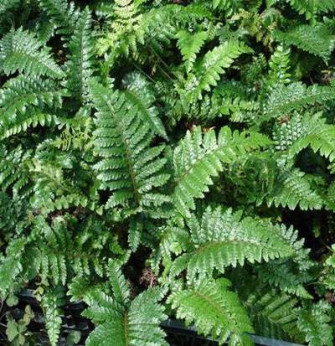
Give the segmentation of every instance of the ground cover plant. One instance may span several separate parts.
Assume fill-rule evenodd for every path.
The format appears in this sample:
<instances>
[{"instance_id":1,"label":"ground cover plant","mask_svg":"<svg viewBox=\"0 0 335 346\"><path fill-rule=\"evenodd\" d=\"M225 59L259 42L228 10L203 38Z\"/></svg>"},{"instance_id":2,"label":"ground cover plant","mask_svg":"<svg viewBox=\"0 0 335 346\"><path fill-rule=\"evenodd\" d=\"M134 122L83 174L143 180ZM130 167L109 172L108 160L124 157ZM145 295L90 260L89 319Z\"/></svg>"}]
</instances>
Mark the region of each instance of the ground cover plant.
<instances>
[{"instance_id":1,"label":"ground cover plant","mask_svg":"<svg viewBox=\"0 0 335 346\"><path fill-rule=\"evenodd\" d=\"M0 7L0 289L1 305L15 305L21 289L33 289L44 313L45 328L51 345L59 344L64 303L81 301L87 304L82 316L92 321L94 328L84 342L88 345L167 345L168 341L160 324L168 318L175 318L195 327L198 333L232 345L250 345L254 334L316 346L333 344L335 290L335 112L335 75L333 50L335 41L335 0L297 0L113 0L100 1L34 0L0 0ZM18 321L9 313L1 317L1 331L13 345L38 344L28 326L35 316L28 306L22 319Z\"/></svg>"}]
</instances>

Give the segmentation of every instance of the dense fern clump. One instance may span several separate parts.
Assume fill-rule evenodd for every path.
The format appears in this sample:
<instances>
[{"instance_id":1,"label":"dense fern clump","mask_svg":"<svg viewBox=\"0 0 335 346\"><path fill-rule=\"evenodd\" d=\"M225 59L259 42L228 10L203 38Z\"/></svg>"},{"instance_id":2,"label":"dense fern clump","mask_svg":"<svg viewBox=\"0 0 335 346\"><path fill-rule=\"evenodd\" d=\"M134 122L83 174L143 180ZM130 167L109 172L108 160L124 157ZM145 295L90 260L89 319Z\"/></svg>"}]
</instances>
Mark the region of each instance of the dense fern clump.
<instances>
[{"instance_id":1,"label":"dense fern clump","mask_svg":"<svg viewBox=\"0 0 335 346\"><path fill-rule=\"evenodd\" d=\"M162 327L168 318L178 319L201 335L215 339L220 344L253 345L253 334L316 346L333 345L335 307L335 119L335 55L335 0L187 0L183 1L147 0L1 0L0 5L0 304L14 305L20 292L26 288L33 289L44 316L45 329L51 345L62 344L65 305L79 300L86 305L81 317L91 320L92 329L87 337L76 338L82 345L130 346L168 345L170 341ZM30 341L29 322L34 318L29 308L21 321L8 314L7 334L9 341L19 345ZM5 324L0 320L0 333Z\"/></svg>"}]
</instances>

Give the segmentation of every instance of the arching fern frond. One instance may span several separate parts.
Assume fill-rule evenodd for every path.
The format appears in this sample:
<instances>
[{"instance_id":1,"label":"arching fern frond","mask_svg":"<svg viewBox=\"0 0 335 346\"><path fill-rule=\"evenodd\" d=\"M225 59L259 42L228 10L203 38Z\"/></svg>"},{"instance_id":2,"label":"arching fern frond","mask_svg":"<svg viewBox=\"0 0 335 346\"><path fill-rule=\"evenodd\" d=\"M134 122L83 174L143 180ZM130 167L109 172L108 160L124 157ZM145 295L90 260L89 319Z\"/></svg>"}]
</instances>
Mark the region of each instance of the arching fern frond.
<instances>
[{"instance_id":1,"label":"arching fern frond","mask_svg":"<svg viewBox=\"0 0 335 346\"><path fill-rule=\"evenodd\" d=\"M7 75L17 72L23 73L36 77L46 75L55 78L60 78L64 76L64 73L51 57L50 53L50 49L46 47L44 43L39 41L34 34L21 28L16 31L12 30L4 36L0 42L0 70L4 71Z\"/></svg>"},{"instance_id":2,"label":"arching fern frond","mask_svg":"<svg viewBox=\"0 0 335 346\"><path fill-rule=\"evenodd\" d=\"M231 163L235 159L243 155L247 152L269 144L271 142L266 137L255 133L248 134L244 133L233 132L227 127L223 127L217 137L213 129L206 133L202 133L198 126L193 133L187 132L186 136L180 142L174 151L173 160L175 172L176 185L173 197L176 209L185 216L190 216L189 210L195 210L195 204L194 199L204 197L204 192L208 192L208 187L213 184L213 177L216 177L223 169L223 164Z\"/></svg>"},{"instance_id":3,"label":"arching fern frond","mask_svg":"<svg viewBox=\"0 0 335 346\"><path fill-rule=\"evenodd\" d=\"M95 169L98 173L98 178L102 183L101 187L110 190L112 194L107 203L107 208L120 205L137 208L160 206L170 200L155 189L164 185L169 178L169 174L163 172L167 159L159 157L164 149L163 145L150 147L154 135L149 123L144 122L137 108L132 104L120 93L94 83L91 88L91 95L95 107L98 111L96 115L96 129L94 133L94 138L95 151L102 159L95 165Z\"/></svg>"},{"instance_id":4,"label":"arching fern frond","mask_svg":"<svg viewBox=\"0 0 335 346\"><path fill-rule=\"evenodd\" d=\"M176 311L177 318L185 320L187 325L194 324L198 333L206 335L211 335L219 340L219 344L224 344L229 337L230 345L244 345L249 337L244 333L249 333L253 331L250 321L236 293L229 291L229 282L221 279L216 281L205 280L189 288L179 291L174 292L169 296L168 301Z\"/></svg>"},{"instance_id":5,"label":"arching fern frond","mask_svg":"<svg viewBox=\"0 0 335 346\"><path fill-rule=\"evenodd\" d=\"M220 207L214 210L208 207L199 222L194 215L187 222L190 229L192 244L185 253L175 259L172 264L171 269L171 276L178 275L182 270L187 269L187 277L191 280L198 275L201 277L211 275L214 269L224 273L225 267L232 266L242 265L247 261L252 263L271 260L281 257L286 258L294 255L296 238L293 230L261 220L249 218L249 217L242 219L240 213L233 214L230 209L223 213Z\"/></svg>"}]
</instances>

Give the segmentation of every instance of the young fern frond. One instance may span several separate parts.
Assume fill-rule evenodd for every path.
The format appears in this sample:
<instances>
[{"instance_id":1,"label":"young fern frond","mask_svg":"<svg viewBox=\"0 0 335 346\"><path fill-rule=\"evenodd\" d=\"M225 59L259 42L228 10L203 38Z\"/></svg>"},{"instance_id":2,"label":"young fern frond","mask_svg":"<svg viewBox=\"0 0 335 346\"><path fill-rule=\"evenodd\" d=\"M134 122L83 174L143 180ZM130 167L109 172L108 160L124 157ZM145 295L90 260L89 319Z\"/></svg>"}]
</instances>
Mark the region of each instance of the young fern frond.
<instances>
[{"instance_id":1,"label":"young fern frond","mask_svg":"<svg viewBox=\"0 0 335 346\"><path fill-rule=\"evenodd\" d=\"M224 169L224 164L228 164L250 151L272 143L266 137L255 133L245 133L231 132L230 128L226 127L222 128L217 137L213 129L203 134L198 126L193 133L189 132L185 136L174 150L173 159L175 174L176 185L173 196L174 205L179 212L185 216L190 216L190 210L195 210L195 198L204 198L204 193L208 191L208 187L213 184L213 177L216 177Z\"/></svg>"},{"instance_id":2,"label":"young fern frond","mask_svg":"<svg viewBox=\"0 0 335 346\"><path fill-rule=\"evenodd\" d=\"M170 175L164 172L166 158L160 158L165 146L151 146L154 134L148 123L144 122L142 117L138 110L133 104L129 103L124 95L93 82L91 89L91 96L95 107L98 111L96 115L96 128L94 136L95 153L102 158L94 167L98 174L98 178L102 183L101 188L110 190L112 194L106 205L107 209L120 205L125 207L142 208L158 207L169 201L168 197L156 191L168 181Z\"/></svg>"},{"instance_id":3,"label":"young fern frond","mask_svg":"<svg viewBox=\"0 0 335 346\"><path fill-rule=\"evenodd\" d=\"M250 338L244 334L253 332L252 326L247 314L235 292L229 291L229 282L221 279L216 281L212 280L204 280L191 287L178 291L174 292L169 296L168 301L176 311L177 318L185 320L187 325L194 324L198 333L204 334L205 336L210 335L218 339L220 345L224 344L229 337L229 345L243 345Z\"/></svg>"},{"instance_id":4,"label":"young fern frond","mask_svg":"<svg viewBox=\"0 0 335 346\"><path fill-rule=\"evenodd\" d=\"M89 94L88 85L89 81L93 73L93 64L92 62L94 54L94 47L91 36L92 35L91 31L92 21L90 9L86 8L81 14L76 24L75 29L68 46L70 52L69 59L66 65L67 73L67 77L66 86L70 91L74 97L76 97L80 100L85 99Z\"/></svg>"},{"instance_id":5,"label":"young fern frond","mask_svg":"<svg viewBox=\"0 0 335 346\"><path fill-rule=\"evenodd\" d=\"M21 73L23 72L27 75L35 77L44 76L49 76L55 78L60 78L64 76L64 73L58 65L54 61L50 54L50 49L46 47L44 43L38 40L34 34L21 28L15 31L13 29L4 36L0 42L0 71L2 70L5 74L9 75L17 72Z\"/></svg>"}]
</instances>

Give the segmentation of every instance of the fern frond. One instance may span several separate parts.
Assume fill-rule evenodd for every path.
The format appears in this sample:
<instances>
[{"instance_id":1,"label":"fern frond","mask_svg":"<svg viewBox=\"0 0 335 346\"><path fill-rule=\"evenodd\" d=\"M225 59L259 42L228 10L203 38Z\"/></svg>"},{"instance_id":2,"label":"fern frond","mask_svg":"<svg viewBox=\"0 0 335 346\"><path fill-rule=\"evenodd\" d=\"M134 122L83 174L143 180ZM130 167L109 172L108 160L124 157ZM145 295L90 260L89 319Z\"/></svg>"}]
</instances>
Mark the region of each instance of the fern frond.
<instances>
[{"instance_id":1,"label":"fern frond","mask_svg":"<svg viewBox=\"0 0 335 346\"><path fill-rule=\"evenodd\" d=\"M311 117L307 116L303 117L303 126L304 132L297 140L293 142L288 151L288 156L292 158L304 149L309 147L316 153L318 153L326 158L332 163L335 158L335 125L326 124L325 118L324 120L319 112Z\"/></svg>"},{"instance_id":2,"label":"fern frond","mask_svg":"<svg viewBox=\"0 0 335 346\"><path fill-rule=\"evenodd\" d=\"M50 125L57 117L47 113L61 107L62 103L62 96L66 94L64 91L57 89L57 85L51 80L43 80L38 77L32 77L21 76L11 79L6 83L0 91L0 107L3 117L0 126L0 137L5 138L26 130L29 126L46 125Z\"/></svg>"},{"instance_id":3,"label":"fern frond","mask_svg":"<svg viewBox=\"0 0 335 346\"><path fill-rule=\"evenodd\" d=\"M168 141L168 137L163 123L159 116L158 108L154 105L155 99L155 95L151 87L147 81L144 77L137 73L132 73L127 75L124 81L126 88L123 92L126 98L137 110L139 114L142 118L143 122L150 124L150 126L154 133L159 135Z\"/></svg>"},{"instance_id":4,"label":"fern frond","mask_svg":"<svg viewBox=\"0 0 335 346\"><path fill-rule=\"evenodd\" d=\"M189 76L184 87L187 91L185 96L187 101L194 101L197 99L202 99L203 97L202 93L205 91L210 91L212 87L217 85L221 75L225 73L225 69L229 68L233 64L234 60L242 54L252 52L252 50L244 45L237 41L230 40L208 52L206 54L194 73L189 74Z\"/></svg>"},{"instance_id":5,"label":"fern frond","mask_svg":"<svg viewBox=\"0 0 335 346\"><path fill-rule=\"evenodd\" d=\"M304 286L313 279L309 272L292 261L278 259L271 262L259 268L259 276L261 280L269 284L274 287L278 287L281 291L291 295L305 299L311 299L312 297L310 293L306 289ZM306 258L300 259L306 261L305 265L307 266L310 261L308 257L304 257Z\"/></svg>"},{"instance_id":6,"label":"fern frond","mask_svg":"<svg viewBox=\"0 0 335 346\"><path fill-rule=\"evenodd\" d=\"M274 339L285 340L293 339L296 340L299 333L297 326L298 315L295 309L298 302L296 298L292 298L285 294L280 294L276 291L271 291L263 295L255 294L250 295L245 303L245 305L250 313L250 317L253 323L256 333L260 335L270 337Z\"/></svg>"},{"instance_id":7,"label":"fern frond","mask_svg":"<svg viewBox=\"0 0 335 346\"><path fill-rule=\"evenodd\" d=\"M305 335L305 339L310 345L317 346L331 346L333 343L333 333L332 328L329 324L331 319L329 315L331 307L324 301L317 302L318 303L303 307L298 310L298 327L301 332Z\"/></svg>"},{"instance_id":8,"label":"fern frond","mask_svg":"<svg viewBox=\"0 0 335 346\"><path fill-rule=\"evenodd\" d=\"M80 99L85 99L88 95L88 84L93 72L93 64L92 62L94 54L94 47L91 36L92 35L91 31L92 21L90 9L86 8L81 14L78 20L73 34L69 43L69 49L70 53L68 63L66 64L67 76L66 87L70 90L72 94Z\"/></svg>"},{"instance_id":9,"label":"fern frond","mask_svg":"<svg viewBox=\"0 0 335 346\"><path fill-rule=\"evenodd\" d=\"M124 295L128 290L125 286L125 279L116 266L112 265L110 273L110 278L113 284L115 297L110 297L98 290L89 293L85 299L90 307L84 311L83 315L93 320L94 323L98 325L95 329L89 336L86 342L88 346L108 345L106 343L120 346L127 345L139 345L143 346L156 345L156 346L167 345L164 339L165 334L159 326L160 322L166 319L163 306L158 303L162 297L161 292L157 289L149 289L136 296L130 303L127 297L124 301Z\"/></svg>"},{"instance_id":10,"label":"fern frond","mask_svg":"<svg viewBox=\"0 0 335 346\"><path fill-rule=\"evenodd\" d=\"M196 57L206 40L208 36L207 32L203 31L194 33L190 33L186 31L179 31L176 36L178 40L177 46L180 50L184 60L186 68L186 72L190 72L194 64Z\"/></svg>"},{"instance_id":11,"label":"fern frond","mask_svg":"<svg viewBox=\"0 0 335 346\"><path fill-rule=\"evenodd\" d=\"M129 304L130 290L126 281L123 275L119 264L115 262L111 262L108 266L108 275L110 279L110 281L115 299L119 302L123 304Z\"/></svg>"},{"instance_id":12,"label":"fern frond","mask_svg":"<svg viewBox=\"0 0 335 346\"><path fill-rule=\"evenodd\" d=\"M286 32L276 31L275 36L278 40L285 43L289 45L293 45L304 51L312 54L322 58L326 63L330 58L331 53L334 48L335 38L332 32L326 24L321 24L317 26L304 25L300 25ZM320 1L325 3L328 1Z\"/></svg>"},{"instance_id":13,"label":"fern frond","mask_svg":"<svg viewBox=\"0 0 335 346\"><path fill-rule=\"evenodd\" d=\"M187 132L185 137L174 150L173 160L175 171L175 177L177 184L173 196L176 209L184 216L190 216L189 210L195 210L195 204L194 199L204 197L204 192L208 192L208 187L213 184L212 178L217 176L224 168L223 164L230 163L247 152L269 144L270 142L267 138L256 133L249 134L245 133L232 132L228 127L223 127L217 137L213 129L208 132L203 134L198 126L193 133Z\"/></svg>"},{"instance_id":14,"label":"fern frond","mask_svg":"<svg viewBox=\"0 0 335 346\"><path fill-rule=\"evenodd\" d=\"M20 260L21 256L23 255L25 246L28 240L20 238L22 239L16 239L12 241L6 250L6 257L0 257L0 264L1 262L0 271L1 278L0 283L0 296L4 299L13 286L19 275L23 270L22 264Z\"/></svg>"},{"instance_id":15,"label":"fern frond","mask_svg":"<svg viewBox=\"0 0 335 346\"><path fill-rule=\"evenodd\" d=\"M44 43L38 40L35 35L28 31L25 31L21 28L16 31L12 30L4 36L0 42L0 70L2 70L8 75L17 72L24 73L28 75L36 77L46 75L55 78L60 78L64 76L63 72L57 64L55 63L50 54L50 49L46 47Z\"/></svg>"},{"instance_id":16,"label":"fern frond","mask_svg":"<svg viewBox=\"0 0 335 346\"><path fill-rule=\"evenodd\" d=\"M266 103L263 107L264 108L263 113L262 120L269 120L269 119L284 115L288 112L301 109L310 105L321 103L321 104L329 100L333 100L335 97L335 89L332 87L321 86L315 85L308 87L299 82L293 83L286 86L285 85L279 86L271 92Z\"/></svg>"},{"instance_id":17,"label":"fern frond","mask_svg":"<svg viewBox=\"0 0 335 346\"><path fill-rule=\"evenodd\" d=\"M249 337L243 334L253 332L251 324L246 312L242 306L237 295L228 289L229 285L226 281L220 280L214 281L204 280L194 286L180 291L174 292L169 296L168 301L176 311L177 318L185 320L187 325L194 324L197 329L197 332L206 335L211 335L219 340L219 344L224 344L229 337L231 344L242 345L244 339Z\"/></svg>"},{"instance_id":18,"label":"fern frond","mask_svg":"<svg viewBox=\"0 0 335 346\"><path fill-rule=\"evenodd\" d=\"M277 180L272 191L270 191L266 199L268 206L274 205L276 207L281 206L294 210L298 205L302 210L315 209L317 210L322 208L324 202L322 198L311 186L312 181L311 177L297 169L284 171L278 175Z\"/></svg>"},{"instance_id":19,"label":"fern frond","mask_svg":"<svg viewBox=\"0 0 335 346\"><path fill-rule=\"evenodd\" d=\"M66 0L38 0L39 5L42 9L50 18L55 27L58 28L58 33L65 35L70 35L74 32L76 24L78 17L78 12L75 8L73 2L70 3Z\"/></svg>"},{"instance_id":20,"label":"fern frond","mask_svg":"<svg viewBox=\"0 0 335 346\"><path fill-rule=\"evenodd\" d=\"M98 178L102 183L102 188L106 188L113 192L107 204L107 208L119 205L141 207L159 206L165 203L170 199L154 190L164 185L169 178L169 174L162 172L167 160L159 157L164 149L164 145L149 147L154 136L149 124L144 122L137 109L127 101L124 95L97 84L91 86L91 96L98 111L96 115L96 124L97 128L94 134L95 138L94 142L96 154L103 158L95 165L95 169L98 173Z\"/></svg>"},{"instance_id":21,"label":"fern frond","mask_svg":"<svg viewBox=\"0 0 335 346\"><path fill-rule=\"evenodd\" d=\"M289 72L290 66L290 49L284 49L284 47L280 45L276 49L274 53L272 54L269 62L269 66L270 70L268 76L266 80L267 85L274 89L277 85L281 85L288 84L291 76Z\"/></svg>"},{"instance_id":22,"label":"fern frond","mask_svg":"<svg viewBox=\"0 0 335 346\"><path fill-rule=\"evenodd\" d=\"M41 303L44 313L46 327L51 345L56 346L58 343L62 321L61 316L62 312L60 308L64 303L64 292L62 288L47 288L45 292L42 297Z\"/></svg>"},{"instance_id":23,"label":"fern frond","mask_svg":"<svg viewBox=\"0 0 335 346\"><path fill-rule=\"evenodd\" d=\"M292 236L293 230L256 219L248 218L241 219L241 213L235 213L234 215L230 209L223 213L220 207L214 210L208 207L202 216L201 221L198 221L195 216L191 217L188 222L189 227L193 244L185 253L175 259L171 267L171 276L178 275L182 270L187 269L187 276L191 281L196 275L203 276L211 275L214 269L219 270L222 274L229 265L235 267L239 264L242 265L247 261L252 263L272 260L276 258L287 258L292 256L295 251L296 236Z\"/></svg>"}]
</instances>

